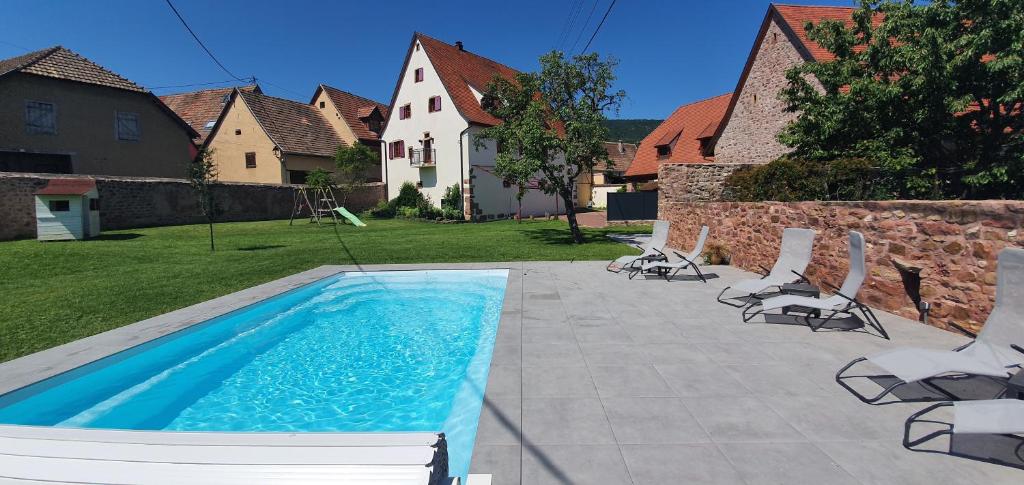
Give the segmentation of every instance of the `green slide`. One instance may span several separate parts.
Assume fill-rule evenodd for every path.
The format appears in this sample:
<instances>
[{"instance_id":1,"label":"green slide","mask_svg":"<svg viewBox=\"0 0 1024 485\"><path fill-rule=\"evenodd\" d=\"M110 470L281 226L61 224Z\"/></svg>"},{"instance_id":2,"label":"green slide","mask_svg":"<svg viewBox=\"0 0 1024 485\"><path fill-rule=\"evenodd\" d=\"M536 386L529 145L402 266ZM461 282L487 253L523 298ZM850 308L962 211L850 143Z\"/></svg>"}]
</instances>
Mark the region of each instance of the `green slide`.
<instances>
[{"instance_id":1,"label":"green slide","mask_svg":"<svg viewBox=\"0 0 1024 485\"><path fill-rule=\"evenodd\" d=\"M353 214L348 211L343 207L338 207L334 210L344 217L354 225L358 227L364 227L367 225L364 223Z\"/></svg>"}]
</instances>

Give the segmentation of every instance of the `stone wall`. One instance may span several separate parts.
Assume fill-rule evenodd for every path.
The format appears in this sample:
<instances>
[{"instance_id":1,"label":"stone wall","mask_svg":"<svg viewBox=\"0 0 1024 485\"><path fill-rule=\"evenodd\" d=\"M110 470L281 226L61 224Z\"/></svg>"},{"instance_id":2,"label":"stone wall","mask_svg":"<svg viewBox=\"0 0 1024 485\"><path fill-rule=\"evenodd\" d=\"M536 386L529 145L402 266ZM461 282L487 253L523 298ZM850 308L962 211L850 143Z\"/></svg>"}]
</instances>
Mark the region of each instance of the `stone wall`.
<instances>
[{"instance_id":1,"label":"stone wall","mask_svg":"<svg viewBox=\"0 0 1024 485\"><path fill-rule=\"evenodd\" d=\"M195 193L186 181L177 179L118 177L94 177L100 196L101 229L107 230L198 223L205 222L197 207ZM214 186L214 195L223 212L218 220L223 222L283 219L291 216L294 188L289 185L232 183L219 183ZM36 234L33 193L52 178L85 177L71 175L0 173L0 240L34 238ZM349 196L345 204L349 210L358 211L369 208L385 198L384 184L368 184L361 190Z\"/></svg>"},{"instance_id":2,"label":"stone wall","mask_svg":"<svg viewBox=\"0 0 1024 485\"><path fill-rule=\"evenodd\" d=\"M994 303L997 253L1004 247L1022 245L1021 226L1024 221L1024 201L921 201L754 203L718 202L677 202L669 195L669 202L660 205L659 217L671 221L670 246L686 249L693 244L702 223L712 227L708 243L723 243L732 253L732 264L750 270L772 265L777 257L782 231L786 226L816 229L814 256L807 273L814 283L828 282L838 286L846 275L848 264L848 230L857 230L864 234L867 248L866 257L869 274L859 296L871 306L916 319L920 316L910 295L914 290L913 271L919 270L921 299L931 303L930 323L943 328L948 321L980 329Z\"/></svg>"},{"instance_id":3,"label":"stone wall","mask_svg":"<svg viewBox=\"0 0 1024 485\"><path fill-rule=\"evenodd\" d=\"M658 180L660 186L666 189L659 191L659 204L700 201L712 201L721 200L725 178L739 168L749 166L754 164L732 164L713 163L709 164L663 164L659 166Z\"/></svg>"}]
</instances>

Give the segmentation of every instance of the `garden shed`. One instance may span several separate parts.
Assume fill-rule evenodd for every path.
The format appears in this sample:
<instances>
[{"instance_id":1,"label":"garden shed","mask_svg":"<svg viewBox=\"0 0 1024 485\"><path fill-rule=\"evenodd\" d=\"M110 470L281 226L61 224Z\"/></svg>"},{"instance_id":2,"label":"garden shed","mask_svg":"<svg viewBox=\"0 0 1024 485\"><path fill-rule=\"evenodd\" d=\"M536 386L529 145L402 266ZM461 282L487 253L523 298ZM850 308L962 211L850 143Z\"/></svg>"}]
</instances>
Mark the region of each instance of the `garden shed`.
<instances>
[{"instance_id":1,"label":"garden shed","mask_svg":"<svg viewBox=\"0 0 1024 485\"><path fill-rule=\"evenodd\" d=\"M96 236L100 233L99 198L95 180L86 178L67 178L63 179L51 179L46 186L35 192L37 240L62 240L83 239Z\"/></svg>"}]
</instances>

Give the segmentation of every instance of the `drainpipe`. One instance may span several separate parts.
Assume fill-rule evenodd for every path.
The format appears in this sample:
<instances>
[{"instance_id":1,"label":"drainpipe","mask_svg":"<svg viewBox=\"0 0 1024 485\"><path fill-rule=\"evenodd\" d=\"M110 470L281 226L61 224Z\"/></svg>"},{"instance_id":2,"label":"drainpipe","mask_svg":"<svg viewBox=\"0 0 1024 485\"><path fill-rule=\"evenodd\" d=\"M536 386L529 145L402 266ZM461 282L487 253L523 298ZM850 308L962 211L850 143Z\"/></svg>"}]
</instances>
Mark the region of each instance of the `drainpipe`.
<instances>
[{"instance_id":1,"label":"drainpipe","mask_svg":"<svg viewBox=\"0 0 1024 485\"><path fill-rule=\"evenodd\" d=\"M384 184L385 196L386 201L388 197L388 160L386 143L382 138L380 141L381 157L383 160L383 175L382 180Z\"/></svg>"},{"instance_id":2,"label":"drainpipe","mask_svg":"<svg viewBox=\"0 0 1024 485\"><path fill-rule=\"evenodd\" d=\"M463 207L464 215L466 210L465 203L466 205L465 196L464 158L463 149L463 136L466 135L471 125L460 132L459 137L460 170L460 177L459 181L460 195Z\"/></svg>"}]
</instances>

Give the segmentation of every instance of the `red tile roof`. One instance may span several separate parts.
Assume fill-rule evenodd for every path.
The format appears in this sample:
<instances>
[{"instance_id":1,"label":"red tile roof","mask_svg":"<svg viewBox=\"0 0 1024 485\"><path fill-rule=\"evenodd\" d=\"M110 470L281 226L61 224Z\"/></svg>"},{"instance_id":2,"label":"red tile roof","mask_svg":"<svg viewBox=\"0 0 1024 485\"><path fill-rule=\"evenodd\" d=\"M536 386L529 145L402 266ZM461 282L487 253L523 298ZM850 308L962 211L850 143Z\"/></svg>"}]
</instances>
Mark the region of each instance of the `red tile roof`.
<instances>
[{"instance_id":1,"label":"red tile roof","mask_svg":"<svg viewBox=\"0 0 1024 485\"><path fill-rule=\"evenodd\" d=\"M772 4L770 8L775 10L779 15L784 23L793 31L798 40L812 57L819 62L832 60L834 56L826 49L808 38L805 26L808 22L816 24L826 20L841 21L848 28L853 26L853 15L856 9L848 7L814 6L805 6ZM874 16L872 23L875 27L879 26L884 18L880 13Z\"/></svg>"},{"instance_id":2,"label":"red tile roof","mask_svg":"<svg viewBox=\"0 0 1024 485\"><path fill-rule=\"evenodd\" d=\"M334 157L339 146L346 145L334 130L326 118L312 105L264 95L259 93L236 90L235 95L242 98L273 142L285 153L329 157Z\"/></svg>"},{"instance_id":3,"label":"red tile roof","mask_svg":"<svg viewBox=\"0 0 1024 485\"><path fill-rule=\"evenodd\" d=\"M656 176L660 163L704 163L713 161L713 157L705 157L701 152L699 139L706 136L710 126L717 128L723 117L733 94L729 93L681 106L641 142L634 159L626 172L626 177L645 177ZM678 137L667 158L659 160L656 148L659 144L669 143Z\"/></svg>"},{"instance_id":4,"label":"red tile roof","mask_svg":"<svg viewBox=\"0 0 1024 485\"><path fill-rule=\"evenodd\" d=\"M89 178L68 178L66 179L51 179L46 186L36 191L34 195L83 195L97 188L94 179Z\"/></svg>"},{"instance_id":5,"label":"red tile roof","mask_svg":"<svg viewBox=\"0 0 1024 485\"><path fill-rule=\"evenodd\" d=\"M501 122L497 119L484 111L470 89L470 85L479 92L483 93L496 74L511 80L519 73L515 69L443 42L420 33L416 33L413 38L420 42L460 114L471 123L491 126Z\"/></svg>"},{"instance_id":6,"label":"red tile roof","mask_svg":"<svg viewBox=\"0 0 1024 485\"><path fill-rule=\"evenodd\" d=\"M159 96L160 100L187 122L191 127L199 133L201 137L196 141L200 144L204 143L212 128L211 122L216 122L225 104L225 97L230 97L234 88L219 88ZM239 88L244 91L263 93L258 86L247 86Z\"/></svg>"},{"instance_id":7,"label":"red tile roof","mask_svg":"<svg viewBox=\"0 0 1024 485\"><path fill-rule=\"evenodd\" d=\"M56 46L6 60L0 61L0 76L12 72L20 72L61 79L86 83L138 92L147 92L144 88L61 46Z\"/></svg>"},{"instance_id":8,"label":"red tile roof","mask_svg":"<svg viewBox=\"0 0 1024 485\"><path fill-rule=\"evenodd\" d=\"M376 141L380 139L378 134L370 130L361 119L369 116L374 108L378 109L382 116L382 123L387 117L389 108L385 104L322 84L314 95L313 99L317 98L320 89L325 90L338 112L359 139L369 141Z\"/></svg>"}]
</instances>

